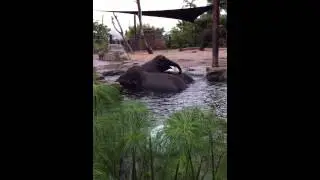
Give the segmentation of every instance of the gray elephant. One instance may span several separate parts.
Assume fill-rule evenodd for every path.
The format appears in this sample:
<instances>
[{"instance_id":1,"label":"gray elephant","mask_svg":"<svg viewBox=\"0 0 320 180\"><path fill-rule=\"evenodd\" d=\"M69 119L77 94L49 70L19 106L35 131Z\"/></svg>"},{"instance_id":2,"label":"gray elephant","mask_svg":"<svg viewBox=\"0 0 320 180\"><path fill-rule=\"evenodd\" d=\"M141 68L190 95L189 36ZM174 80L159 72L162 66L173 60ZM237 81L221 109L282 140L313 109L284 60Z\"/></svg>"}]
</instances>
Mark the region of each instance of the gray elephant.
<instances>
[{"instance_id":1,"label":"gray elephant","mask_svg":"<svg viewBox=\"0 0 320 180\"><path fill-rule=\"evenodd\" d=\"M188 84L194 82L193 78L188 75L184 73L182 73L181 67L176 63L170 60L166 57L162 55L158 55L153 59L150 61L149 61L141 66L145 72L164 72L170 74L175 75L183 79L186 84ZM179 70L179 74L167 71L167 70L171 68L171 66L177 67Z\"/></svg>"},{"instance_id":2,"label":"gray elephant","mask_svg":"<svg viewBox=\"0 0 320 180\"><path fill-rule=\"evenodd\" d=\"M121 86L125 89L139 91L144 91L161 92L165 93L172 92L180 92L187 88L187 86L183 79L176 75L166 73L156 72L146 72L142 67L138 66L134 66L134 67L129 68L126 73L120 76L115 82L119 82Z\"/></svg>"}]
</instances>

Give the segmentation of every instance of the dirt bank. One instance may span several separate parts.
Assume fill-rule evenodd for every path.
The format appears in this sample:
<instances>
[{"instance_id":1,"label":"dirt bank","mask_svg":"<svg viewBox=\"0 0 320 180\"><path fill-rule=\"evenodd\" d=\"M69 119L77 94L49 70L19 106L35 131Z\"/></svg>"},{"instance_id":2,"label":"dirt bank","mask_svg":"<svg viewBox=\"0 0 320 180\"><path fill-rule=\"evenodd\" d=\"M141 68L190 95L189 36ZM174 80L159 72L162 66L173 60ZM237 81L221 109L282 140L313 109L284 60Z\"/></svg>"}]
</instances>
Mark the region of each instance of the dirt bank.
<instances>
[{"instance_id":1,"label":"dirt bank","mask_svg":"<svg viewBox=\"0 0 320 180\"><path fill-rule=\"evenodd\" d=\"M137 65L142 64L150 60L156 56L161 54L165 56L171 60L178 63L184 70L193 69L199 71L205 72L206 67L210 67L212 63L212 49L208 48L204 50L206 51L192 50L181 51L177 50L164 50L154 51L154 54L149 54L144 51L136 52L133 54L129 54L131 60L122 62L101 61L97 60L98 56L93 54L93 67L97 67L98 71L105 71L118 69L125 70L133 65ZM227 68L227 48L219 48L219 64L221 68Z\"/></svg>"}]
</instances>

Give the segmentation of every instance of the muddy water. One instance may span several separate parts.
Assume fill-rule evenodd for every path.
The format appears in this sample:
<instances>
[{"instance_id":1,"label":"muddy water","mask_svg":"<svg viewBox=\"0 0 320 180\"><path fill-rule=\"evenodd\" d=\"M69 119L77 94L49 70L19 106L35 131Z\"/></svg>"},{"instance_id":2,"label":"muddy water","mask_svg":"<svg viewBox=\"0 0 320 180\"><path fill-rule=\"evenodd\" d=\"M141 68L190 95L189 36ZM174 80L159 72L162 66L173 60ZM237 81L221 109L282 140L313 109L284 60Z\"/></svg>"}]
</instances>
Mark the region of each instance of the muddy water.
<instances>
[{"instance_id":1,"label":"muddy water","mask_svg":"<svg viewBox=\"0 0 320 180\"><path fill-rule=\"evenodd\" d=\"M133 99L138 100L145 103L149 108L155 115L157 119L161 120L165 119L174 112L182 109L188 107L197 106L206 109L210 108L213 105L216 109L217 115L223 118L227 118L227 83L217 83L213 84L206 81L205 77L201 76L191 76L194 78L195 82L192 84L185 90L180 93L176 94L162 94L148 93L148 94L124 92L125 96L125 99ZM105 77L107 80L112 81L116 80L119 76L115 76L111 77Z\"/></svg>"}]
</instances>

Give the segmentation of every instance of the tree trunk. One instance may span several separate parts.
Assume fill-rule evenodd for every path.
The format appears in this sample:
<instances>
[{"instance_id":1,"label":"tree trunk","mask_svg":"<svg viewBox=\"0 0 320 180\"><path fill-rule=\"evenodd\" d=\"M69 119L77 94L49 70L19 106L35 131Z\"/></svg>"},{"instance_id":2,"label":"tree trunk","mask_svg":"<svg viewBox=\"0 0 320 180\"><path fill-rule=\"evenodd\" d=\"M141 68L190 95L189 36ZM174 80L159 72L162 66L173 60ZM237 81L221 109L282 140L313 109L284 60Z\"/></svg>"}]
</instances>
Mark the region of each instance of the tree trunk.
<instances>
[{"instance_id":1,"label":"tree trunk","mask_svg":"<svg viewBox=\"0 0 320 180\"><path fill-rule=\"evenodd\" d=\"M114 17L115 18L120 29L120 30L117 29L114 23L113 18L112 19L112 23L115 29L121 36L124 42L130 53L133 53L133 51L130 45L126 39L123 33L123 30L119 21L116 15L114 14L116 13L113 13Z\"/></svg>"},{"instance_id":2,"label":"tree trunk","mask_svg":"<svg viewBox=\"0 0 320 180\"><path fill-rule=\"evenodd\" d=\"M147 51L148 51L149 54L153 54L153 49L152 51L151 45L150 47L144 36L143 28L142 19L142 13L140 4L140 0L137 0L138 12L138 16L140 27L139 25L140 29L140 39L143 40L144 43Z\"/></svg>"},{"instance_id":3,"label":"tree trunk","mask_svg":"<svg viewBox=\"0 0 320 180\"><path fill-rule=\"evenodd\" d=\"M218 27L220 12L219 5L220 7L220 0L213 0L213 4L212 2L213 7L212 12L213 10L212 17L213 15L212 32L212 54L213 56L212 67L219 67L219 51L218 36Z\"/></svg>"},{"instance_id":4,"label":"tree trunk","mask_svg":"<svg viewBox=\"0 0 320 180\"><path fill-rule=\"evenodd\" d=\"M137 31L136 20L136 16L134 13L134 37L135 41L137 37Z\"/></svg>"}]
</instances>

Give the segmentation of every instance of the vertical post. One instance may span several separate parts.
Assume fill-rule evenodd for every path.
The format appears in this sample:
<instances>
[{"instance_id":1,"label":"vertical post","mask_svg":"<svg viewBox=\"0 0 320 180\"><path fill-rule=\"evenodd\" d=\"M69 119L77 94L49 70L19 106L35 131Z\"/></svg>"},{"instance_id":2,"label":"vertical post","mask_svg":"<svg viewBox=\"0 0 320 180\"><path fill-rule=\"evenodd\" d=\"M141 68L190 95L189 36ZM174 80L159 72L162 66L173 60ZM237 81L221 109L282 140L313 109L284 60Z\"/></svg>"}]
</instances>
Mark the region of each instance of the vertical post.
<instances>
[{"instance_id":1,"label":"vertical post","mask_svg":"<svg viewBox=\"0 0 320 180\"><path fill-rule=\"evenodd\" d=\"M134 15L134 45L135 49L136 49L140 50L139 46L137 43L137 29L136 20L136 16L134 13L133 17ZM136 46L138 45L138 47Z\"/></svg>"},{"instance_id":2,"label":"vertical post","mask_svg":"<svg viewBox=\"0 0 320 180\"><path fill-rule=\"evenodd\" d=\"M109 41L110 45L111 44L115 43L113 41L113 37L110 33L109 38L110 43Z\"/></svg>"},{"instance_id":3,"label":"vertical post","mask_svg":"<svg viewBox=\"0 0 320 180\"><path fill-rule=\"evenodd\" d=\"M134 13L134 38L136 39L137 32L136 21L136 15Z\"/></svg>"},{"instance_id":4,"label":"vertical post","mask_svg":"<svg viewBox=\"0 0 320 180\"><path fill-rule=\"evenodd\" d=\"M219 52L218 35L218 27L220 12L219 13L220 9L219 11L220 0L213 0L212 7L213 5L212 10L213 21L212 24L212 54L213 58L212 63L212 67L219 67Z\"/></svg>"},{"instance_id":5,"label":"vertical post","mask_svg":"<svg viewBox=\"0 0 320 180\"><path fill-rule=\"evenodd\" d=\"M103 21L104 15L102 15L102 23L101 23L103 26Z\"/></svg>"}]
</instances>

